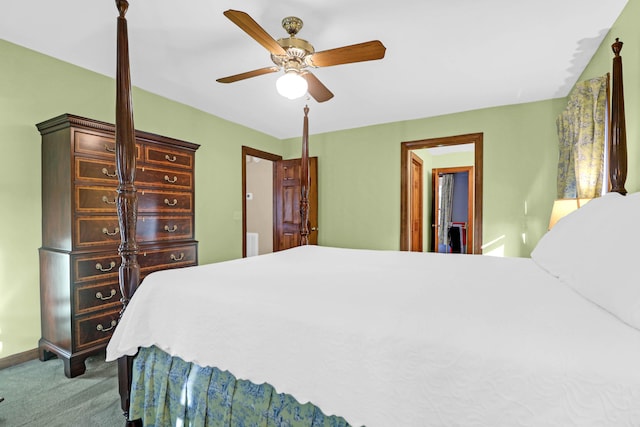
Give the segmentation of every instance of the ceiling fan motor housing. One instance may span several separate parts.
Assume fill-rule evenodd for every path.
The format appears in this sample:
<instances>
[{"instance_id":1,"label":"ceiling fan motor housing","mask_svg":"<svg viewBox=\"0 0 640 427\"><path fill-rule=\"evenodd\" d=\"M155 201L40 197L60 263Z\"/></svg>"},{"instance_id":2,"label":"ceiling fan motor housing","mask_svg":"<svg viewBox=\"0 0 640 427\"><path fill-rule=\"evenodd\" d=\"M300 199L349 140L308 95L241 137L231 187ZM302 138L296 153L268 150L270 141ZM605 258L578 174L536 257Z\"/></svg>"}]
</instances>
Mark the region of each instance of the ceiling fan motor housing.
<instances>
[{"instance_id":1,"label":"ceiling fan motor housing","mask_svg":"<svg viewBox=\"0 0 640 427\"><path fill-rule=\"evenodd\" d=\"M277 42L287 53L287 55L271 55L271 59L277 66L282 67L285 71L294 70L300 71L302 69L310 65L306 58L313 54L315 51L313 46L305 40L292 36L291 37L279 39Z\"/></svg>"}]
</instances>

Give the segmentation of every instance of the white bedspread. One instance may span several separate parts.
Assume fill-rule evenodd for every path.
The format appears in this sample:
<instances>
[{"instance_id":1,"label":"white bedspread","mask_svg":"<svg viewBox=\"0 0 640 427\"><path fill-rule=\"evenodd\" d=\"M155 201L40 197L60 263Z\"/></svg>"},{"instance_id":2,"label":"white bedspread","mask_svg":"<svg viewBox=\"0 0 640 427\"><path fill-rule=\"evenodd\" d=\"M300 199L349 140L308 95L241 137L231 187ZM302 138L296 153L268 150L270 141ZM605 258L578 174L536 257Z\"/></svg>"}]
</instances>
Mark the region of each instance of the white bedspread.
<instances>
[{"instance_id":1,"label":"white bedspread","mask_svg":"<svg viewBox=\"0 0 640 427\"><path fill-rule=\"evenodd\" d=\"M290 393L302 403L310 400L326 413L341 415L352 425L381 426L640 426L640 333L586 300L536 266L530 259L340 249L308 246L268 255L151 274L146 278L131 301L107 348L107 360L135 354L138 347L155 345L172 355L203 365L214 366L256 383L269 382L279 392Z\"/></svg>"}]
</instances>

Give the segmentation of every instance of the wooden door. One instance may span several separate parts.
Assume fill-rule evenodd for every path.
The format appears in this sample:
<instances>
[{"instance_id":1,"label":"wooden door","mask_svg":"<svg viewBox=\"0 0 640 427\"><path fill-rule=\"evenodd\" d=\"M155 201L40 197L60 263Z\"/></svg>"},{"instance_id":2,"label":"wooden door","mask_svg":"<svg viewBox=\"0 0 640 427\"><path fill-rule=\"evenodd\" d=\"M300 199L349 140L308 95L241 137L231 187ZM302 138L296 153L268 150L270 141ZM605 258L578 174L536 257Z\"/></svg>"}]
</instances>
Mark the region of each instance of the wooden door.
<instances>
[{"instance_id":1,"label":"wooden door","mask_svg":"<svg viewBox=\"0 0 640 427\"><path fill-rule=\"evenodd\" d=\"M301 158L296 159L282 160L275 162L274 175L274 251L277 251L299 246L301 241L300 230L301 226L300 203L301 194L300 173ZM310 178L309 199L309 234L308 238L310 244L317 244L318 234L318 220L317 165L317 157L311 157L309 161L309 174Z\"/></svg>"},{"instance_id":2,"label":"wooden door","mask_svg":"<svg viewBox=\"0 0 640 427\"><path fill-rule=\"evenodd\" d=\"M411 251L415 251L422 252L423 248L423 163L422 159L412 152L411 155L411 210Z\"/></svg>"}]
</instances>

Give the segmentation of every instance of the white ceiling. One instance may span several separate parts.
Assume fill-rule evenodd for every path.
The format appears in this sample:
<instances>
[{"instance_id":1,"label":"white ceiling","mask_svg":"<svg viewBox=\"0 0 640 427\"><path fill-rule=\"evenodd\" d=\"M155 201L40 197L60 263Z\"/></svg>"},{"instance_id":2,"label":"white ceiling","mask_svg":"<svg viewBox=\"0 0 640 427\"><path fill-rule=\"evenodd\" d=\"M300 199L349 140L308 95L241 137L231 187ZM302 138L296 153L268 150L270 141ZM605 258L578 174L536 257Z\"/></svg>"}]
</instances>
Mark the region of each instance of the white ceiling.
<instances>
[{"instance_id":1,"label":"white ceiling","mask_svg":"<svg viewBox=\"0 0 640 427\"><path fill-rule=\"evenodd\" d=\"M566 96L628 0L541 0L524 2L511 0L321 0L131 0L128 15L132 82L138 87L279 138L298 137L302 130L302 109L306 102L310 108L310 134L330 131ZM115 75L116 6L114 0L20 0L4 2L0 19L0 38L111 77ZM214 79L272 65L268 52L222 14L227 8L246 11L275 39L286 36L279 22L286 16L295 15L305 21L299 37L310 41L317 51L378 39L388 48L384 60L315 69L314 73L336 96L322 105L311 99L288 101L274 91L278 72L230 84L219 84Z\"/></svg>"}]
</instances>

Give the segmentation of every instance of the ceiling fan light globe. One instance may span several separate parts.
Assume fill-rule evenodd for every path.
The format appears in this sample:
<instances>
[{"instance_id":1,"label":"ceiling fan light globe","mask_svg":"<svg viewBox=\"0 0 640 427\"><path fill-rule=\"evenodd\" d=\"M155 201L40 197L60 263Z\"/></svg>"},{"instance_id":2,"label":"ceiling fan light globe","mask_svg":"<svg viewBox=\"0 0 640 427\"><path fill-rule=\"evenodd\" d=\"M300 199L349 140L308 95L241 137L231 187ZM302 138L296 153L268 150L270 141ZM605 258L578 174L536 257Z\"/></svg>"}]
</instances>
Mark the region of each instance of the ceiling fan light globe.
<instances>
[{"instance_id":1,"label":"ceiling fan light globe","mask_svg":"<svg viewBox=\"0 0 640 427\"><path fill-rule=\"evenodd\" d=\"M308 87L307 81L295 71L290 71L279 77L276 83L276 88L279 94L291 100L299 98L303 96L307 93Z\"/></svg>"}]
</instances>

